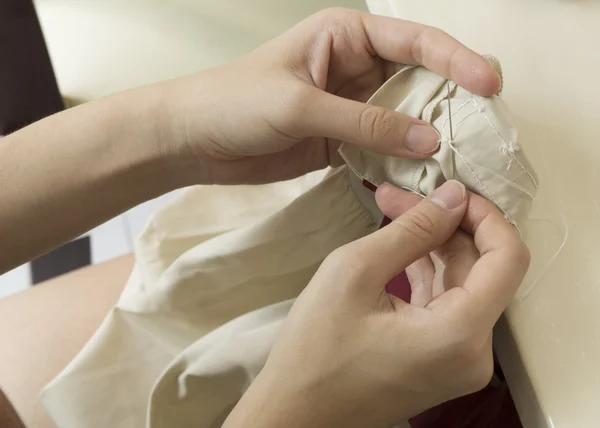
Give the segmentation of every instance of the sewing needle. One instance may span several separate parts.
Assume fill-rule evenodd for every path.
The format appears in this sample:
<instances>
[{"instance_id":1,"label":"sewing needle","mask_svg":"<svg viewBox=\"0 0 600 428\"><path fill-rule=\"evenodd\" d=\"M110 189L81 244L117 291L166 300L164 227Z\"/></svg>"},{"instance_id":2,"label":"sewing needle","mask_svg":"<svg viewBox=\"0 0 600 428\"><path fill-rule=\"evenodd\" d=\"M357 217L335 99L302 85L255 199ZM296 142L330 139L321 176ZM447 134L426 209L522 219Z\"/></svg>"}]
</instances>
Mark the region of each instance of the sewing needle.
<instances>
[{"instance_id":1,"label":"sewing needle","mask_svg":"<svg viewBox=\"0 0 600 428\"><path fill-rule=\"evenodd\" d=\"M451 143L453 140L453 134L452 117L450 95L451 90L450 89L450 84L448 80L447 83L447 97L449 116L450 138Z\"/></svg>"},{"instance_id":2,"label":"sewing needle","mask_svg":"<svg viewBox=\"0 0 600 428\"><path fill-rule=\"evenodd\" d=\"M447 81L447 96L449 116L449 125L450 137L450 141L449 143L450 147L453 147L453 132L452 119L451 104L450 100L451 94L450 83L451 82ZM456 178L456 165L454 149L453 149L451 154L452 156L453 178Z\"/></svg>"}]
</instances>

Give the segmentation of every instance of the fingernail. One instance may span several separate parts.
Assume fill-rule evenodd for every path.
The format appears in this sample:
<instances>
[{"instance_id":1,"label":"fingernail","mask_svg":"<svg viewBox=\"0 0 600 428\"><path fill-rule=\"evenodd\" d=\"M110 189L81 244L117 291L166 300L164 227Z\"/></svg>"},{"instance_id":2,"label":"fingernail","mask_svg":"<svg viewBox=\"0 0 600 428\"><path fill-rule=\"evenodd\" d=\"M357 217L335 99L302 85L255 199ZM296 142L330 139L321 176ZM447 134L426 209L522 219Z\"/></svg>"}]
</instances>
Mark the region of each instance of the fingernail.
<instances>
[{"instance_id":1,"label":"fingernail","mask_svg":"<svg viewBox=\"0 0 600 428\"><path fill-rule=\"evenodd\" d=\"M439 147L440 135L430 124L423 122L414 122L410 127L407 135L405 145L410 151L421 154L429 153L434 151Z\"/></svg>"},{"instance_id":2,"label":"fingernail","mask_svg":"<svg viewBox=\"0 0 600 428\"><path fill-rule=\"evenodd\" d=\"M461 205L465 198L466 192L465 186L461 183L455 180L449 180L434 191L430 198L431 202L432 202L447 210L451 210Z\"/></svg>"},{"instance_id":3,"label":"fingernail","mask_svg":"<svg viewBox=\"0 0 600 428\"><path fill-rule=\"evenodd\" d=\"M497 72L496 73L498 77L498 87L496 93L497 94L501 92L503 88L503 78L501 74Z\"/></svg>"}]
</instances>

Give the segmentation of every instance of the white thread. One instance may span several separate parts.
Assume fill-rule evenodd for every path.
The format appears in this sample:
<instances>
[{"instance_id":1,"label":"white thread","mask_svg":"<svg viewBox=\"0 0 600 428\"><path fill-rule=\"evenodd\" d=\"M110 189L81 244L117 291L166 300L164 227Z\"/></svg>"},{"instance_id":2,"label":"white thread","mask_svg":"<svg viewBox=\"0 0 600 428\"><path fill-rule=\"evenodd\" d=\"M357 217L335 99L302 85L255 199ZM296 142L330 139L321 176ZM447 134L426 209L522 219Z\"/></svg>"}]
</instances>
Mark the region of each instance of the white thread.
<instances>
[{"instance_id":1,"label":"white thread","mask_svg":"<svg viewBox=\"0 0 600 428\"><path fill-rule=\"evenodd\" d=\"M475 172L472 168L470 164L467 160L458 150L450 139L443 135L441 143L447 143L450 148L454 153L460 157L478 183L484 190L492 201L502 212L507 220L508 221L519 230L518 226L509 214L504 210L499 202L489 190Z\"/></svg>"},{"instance_id":2,"label":"white thread","mask_svg":"<svg viewBox=\"0 0 600 428\"><path fill-rule=\"evenodd\" d=\"M567 222L562 218L562 224L564 227L564 234L562 242L557 250L548 261L544 266L542 270L534 280L527 290L520 296L519 296L518 300L521 301L528 297L530 293L544 276L550 268L553 263L558 257L564 248L568 240L569 230ZM557 226L557 224L550 218L532 217L528 220L534 220L545 221Z\"/></svg>"},{"instance_id":3,"label":"white thread","mask_svg":"<svg viewBox=\"0 0 600 428\"><path fill-rule=\"evenodd\" d=\"M445 132L446 125L449 123L450 117L453 117L467 105L471 102L470 101L469 99L462 104L454 111L452 111L452 114L445 118L443 123L442 124L442 130L444 130Z\"/></svg>"},{"instance_id":4,"label":"white thread","mask_svg":"<svg viewBox=\"0 0 600 428\"><path fill-rule=\"evenodd\" d=\"M512 187L526 195L531 199L534 200L535 196L524 188L500 174L496 172L477 164L473 161L469 160L473 166L477 167L484 170L502 180Z\"/></svg>"},{"instance_id":5,"label":"white thread","mask_svg":"<svg viewBox=\"0 0 600 428\"><path fill-rule=\"evenodd\" d=\"M486 120L496 135L499 140L503 143L501 150L503 150L503 154L505 153L509 154L509 159L508 170L511 165L513 160L517 163L524 172L526 172L533 184L536 190L538 189L538 184L537 182L531 173L514 155L520 148L517 143L507 142L500 134L495 126L490 119L486 114L482 112L482 115ZM484 107L483 105L479 104L473 96L471 96L472 102L478 107Z\"/></svg>"},{"instance_id":6,"label":"white thread","mask_svg":"<svg viewBox=\"0 0 600 428\"><path fill-rule=\"evenodd\" d=\"M472 93L470 99L466 101L444 119L441 128L442 131L446 131L446 126L451 119L468 104L472 103L475 108L458 121L454 127L456 131L459 125L463 123L468 117L477 112L481 113L496 136L502 143L499 149L500 153L508 158L507 171L511 167L514 160L524 172L528 175L536 190L538 189L538 184L533 175L517 158L516 154L520 149L518 143L511 141L506 141L500 134L496 127L490 119L485 113L485 105L478 103ZM521 186L500 174L488 169L465 158L456 147L453 141L445 135L441 137L440 143L447 143L450 148L463 162L466 165L470 172L492 201L502 212L507 221L520 231L519 227L509 214L503 208L498 201L479 177L473 169L473 167L480 168L494 175L533 200L534 195Z\"/></svg>"},{"instance_id":7,"label":"white thread","mask_svg":"<svg viewBox=\"0 0 600 428\"><path fill-rule=\"evenodd\" d=\"M507 157L509 160L506 170L508 171L512 165L513 160L515 160L515 153L520 150L520 148L517 144L513 144L513 143L514 142L510 141L507 143L503 143L503 144L500 148L500 153Z\"/></svg>"},{"instance_id":8,"label":"white thread","mask_svg":"<svg viewBox=\"0 0 600 428\"><path fill-rule=\"evenodd\" d=\"M519 146L511 141L508 142L503 139L490 119L487 115L483 114L489 125L503 144L500 148L500 152L509 158L509 163L507 169L509 169L513 160L519 165L523 172L527 173L536 190L538 189L538 183L528 169L520 162L516 156L516 152L520 150ZM528 289L525 292L518 296L518 300L522 301L531 293L545 275L562 251L567 243L569 231L568 224L563 220L564 231L563 238L559 247L546 263L541 271L532 282ZM531 198L534 199L533 195L525 189L503 176L471 161L473 166L481 168L495 175ZM481 185L481 181L474 172L466 158L459 153L454 144L449 143L450 148L460 157ZM494 202L501 210L504 214L505 218L519 230L518 226L506 212L502 208L488 190L483 186ZM537 220L549 222L556 226L558 225L548 218L533 217L528 220ZM483 113L485 107L479 104L473 97L473 102L477 107L477 111Z\"/></svg>"},{"instance_id":9,"label":"white thread","mask_svg":"<svg viewBox=\"0 0 600 428\"><path fill-rule=\"evenodd\" d=\"M517 157L514 157L514 160L519 166L522 170L522 171L527 173L531 180L533 184L535 189L538 190L538 187L539 185L533 176L527 168L521 163Z\"/></svg>"},{"instance_id":10,"label":"white thread","mask_svg":"<svg viewBox=\"0 0 600 428\"><path fill-rule=\"evenodd\" d=\"M472 111L468 113L455 124L456 130L455 134L457 133L459 125L463 123L466 119L478 111L475 109L472 110Z\"/></svg>"}]
</instances>

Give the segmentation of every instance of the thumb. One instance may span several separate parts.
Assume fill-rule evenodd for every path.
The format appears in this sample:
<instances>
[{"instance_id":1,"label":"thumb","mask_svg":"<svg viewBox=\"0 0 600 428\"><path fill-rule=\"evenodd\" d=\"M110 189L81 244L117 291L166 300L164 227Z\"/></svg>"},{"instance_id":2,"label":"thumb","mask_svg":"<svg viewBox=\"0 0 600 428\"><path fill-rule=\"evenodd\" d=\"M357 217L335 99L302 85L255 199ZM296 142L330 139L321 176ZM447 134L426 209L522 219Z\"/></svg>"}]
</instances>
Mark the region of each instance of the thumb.
<instances>
[{"instance_id":1,"label":"thumb","mask_svg":"<svg viewBox=\"0 0 600 428\"><path fill-rule=\"evenodd\" d=\"M305 112L308 116L302 121L306 127L306 132L310 132L314 136L327 137L351 143L382 154L400 157L419 158L426 158L439 148L440 135L430 124L407 115L382 107L370 105L336 96L314 87L313 102Z\"/></svg>"},{"instance_id":2,"label":"thumb","mask_svg":"<svg viewBox=\"0 0 600 428\"><path fill-rule=\"evenodd\" d=\"M464 185L457 181L451 180L442 185L431 194L387 226L349 245L354 247L353 252L363 255L363 267L374 286L378 287L379 293L382 286L411 264L445 243L457 229L465 213L467 206L467 196Z\"/></svg>"}]
</instances>

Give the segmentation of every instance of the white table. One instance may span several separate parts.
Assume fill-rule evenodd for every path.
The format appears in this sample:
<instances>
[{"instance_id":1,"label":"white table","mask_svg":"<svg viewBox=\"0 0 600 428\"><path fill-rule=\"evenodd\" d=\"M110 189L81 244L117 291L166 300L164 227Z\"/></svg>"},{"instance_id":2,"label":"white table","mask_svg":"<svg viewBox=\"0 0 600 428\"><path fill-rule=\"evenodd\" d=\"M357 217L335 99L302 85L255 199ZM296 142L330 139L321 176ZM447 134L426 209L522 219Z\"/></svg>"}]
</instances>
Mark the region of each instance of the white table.
<instances>
[{"instance_id":1,"label":"white table","mask_svg":"<svg viewBox=\"0 0 600 428\"><path fill-rule=\"evenodd\" d=\"M525 427L600 427L600 196L597 173L600 160L600 2L589 1L521 0L367 0L373 12L421 22L441 28L479 52L496 55L502 62L505 78L504 98L517 118L523 145L540 175L541 189L533 214L568 226L568 237L565 247L542 279L526 298L512 304L497 330L496 348L521 417ZM542 259L546 259L560 246L560 231L548 223L537 222L535 237L528 240L540 272ZM532 283L530 276L523 287Z\"/></svg>"}]
</instances>

